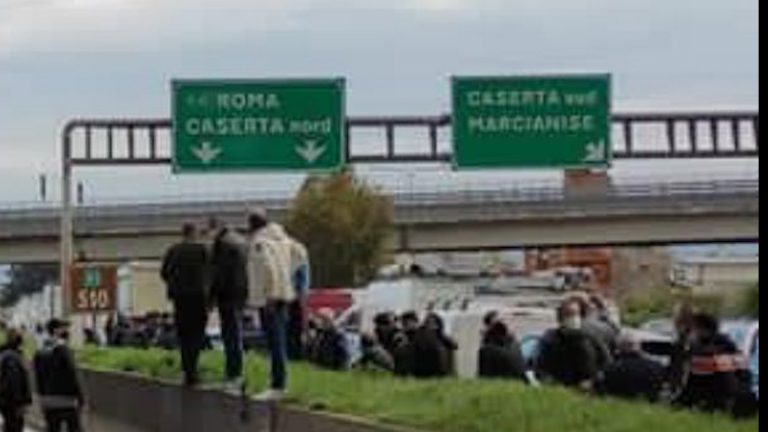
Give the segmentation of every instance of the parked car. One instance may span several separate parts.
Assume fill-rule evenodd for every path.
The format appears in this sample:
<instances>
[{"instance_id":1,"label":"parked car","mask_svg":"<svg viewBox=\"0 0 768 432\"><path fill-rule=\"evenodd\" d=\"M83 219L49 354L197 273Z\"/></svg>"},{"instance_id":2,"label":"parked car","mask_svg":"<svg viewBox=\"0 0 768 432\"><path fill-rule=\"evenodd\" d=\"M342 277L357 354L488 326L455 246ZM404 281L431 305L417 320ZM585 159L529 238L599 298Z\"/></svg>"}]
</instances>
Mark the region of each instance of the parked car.
<instances>
[{"instance_id":1,"label":"parked car","mask_svg":"<svg viewBox=\"0 0 768 432\"><path fill-rule=\"evenodd\" d=\"M731 339L739 348L744 356L748 359L748 363L752 376L752 391L759 399L759 322L746 320L724 321L721 327L722 332L728 335Z\"/></svg>"}]
</instances>

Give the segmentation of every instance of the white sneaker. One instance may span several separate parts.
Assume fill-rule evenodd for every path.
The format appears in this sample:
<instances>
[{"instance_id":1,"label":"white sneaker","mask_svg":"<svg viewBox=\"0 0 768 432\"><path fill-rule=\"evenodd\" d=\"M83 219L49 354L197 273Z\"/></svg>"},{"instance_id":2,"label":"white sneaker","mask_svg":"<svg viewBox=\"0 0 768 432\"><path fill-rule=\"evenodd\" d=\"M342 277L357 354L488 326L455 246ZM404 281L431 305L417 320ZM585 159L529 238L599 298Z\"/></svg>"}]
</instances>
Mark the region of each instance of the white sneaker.
<instances>
[{"instance_id":1,"label":"white sneaker","mask_svg":"<svg viewBox=\"0 0 768 432\"><path fill-rule=\"evenodd\" d=\"M527 383L531 386L537 388L542 386L536 377L534 372L530 370L529 370L525 372L525 376Z\"/></svg>"},{"instance_id":2,"label":"white sneaker","mask_svg":"<svg viewBox=\"0 0 768 432\"><path fill-rule=\"evenodd\" d=\"M244 380L240 376L240 378L231 379L224 382L223 387L224 391L229 392L236 393L240 393L244 384Z\"/></svg>"},{"instance_id":3,"label":"white sneaker","mask_svg":"<svg viewBox=\"0 0 768 432\"><path fill-rule=\"evenodd\" d=\"M285 395L284 390L274 389L269 389L255 396L254 399L261 402L276 402L284 399Z\"/></svg>"}]
</instances>

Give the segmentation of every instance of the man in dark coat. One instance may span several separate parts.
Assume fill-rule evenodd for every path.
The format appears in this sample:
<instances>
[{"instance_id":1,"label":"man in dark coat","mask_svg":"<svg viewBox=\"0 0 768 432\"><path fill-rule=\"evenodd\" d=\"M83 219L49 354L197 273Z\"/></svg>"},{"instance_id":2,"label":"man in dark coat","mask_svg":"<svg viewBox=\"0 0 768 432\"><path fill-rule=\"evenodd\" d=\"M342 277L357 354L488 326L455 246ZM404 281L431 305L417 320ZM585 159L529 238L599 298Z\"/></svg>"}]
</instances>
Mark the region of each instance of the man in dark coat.
<instances>
[{"instance_id":1,"label":"man in dark coat","mask_svg":"<svg viewBox=\"0 0 768 432\"><path fill-rule=\"evenodd\" d=\"M629 334L623 334L617 343L618 353L613 363L605 369L602 377L596 385L598 393L606 395L629 399L641 399L653 402L658 400L665 382L666 370L664 366L657 362L650 359L642 353L639 342Z\"/></svg>"},{"instance_id":2,"label":"man in dark coat","mask_svg":"<svg viewBox=\"0 0 768 432\"><path fill-rule=\"evenodd\" d=\"M400 316L400 329L395 332L392 336L393 350L393 357L395 365L395 374L399 376L412 376L414 372L415 355L414 350L414 343L416 335L419 329L419 315L414 311L407 311Z\"/></svg>"},{"instance_id":3,"label":"man in dark coat","mask_svg":"<svg viewBox=\"0 0 768 432\"><path fill-rule=\"evenodd\" d=\"M550 381L569 387L577 387L583 390L591 390L598 373L597 360L598 356L594 344L588 335L581 329L581 313L579 305L572 301L567 301L558 308L558 315L559 327L547 332L542 339L536 363L537 372L546 381Z\"/></svg>"},{"instance_id":4,"label":"man in dark coat","mask_svg":"<svg viewBox=\"0 0 768 432\"><path fill-rule=\"evenodd\" d=\"M452 361L453 351L457 350L457 345L452 339L445 334L442 320L436 314L430 314L425 318L424 322L415 334L412 345L413 353L413 375L420 378L432 378L449 376L452 372Z\"/></svg>"},{"instance_id":5,"label":"man in dark coat","mask_svg":"<svg viewBox=\"0 0 768 432\"><path fill-rule=\"evenodd\" d=\"M69 334L69 322L53 318L47 323L47 330L49 337L35 355L34 361L35 379L41 406L49 432L61 432L66 428L67 432L82 432L81 411L85 403L83 388L78 375L73 352L68 346Z\"/></svg>"},{"instance_id":6,"label":"man in dark coat","mask_svg":"<svg viewBox=\"0 0 768 432\"><path fill-rule=\"evenodd\" d=\"M207 301L206 288L208 284L208 253L206 247L197 241L197 231L195 225L187 223L183 227L183 240L168 250L163 261L161 275L167 286L167 294L174 306L174 319L180 346L182 367L184 372L184 383L188 386L193 386L199 383L197 367L200 352L204 346L207 317Z\"/></svg>"},{"instance_id":7,"label":"man in dark coat","mask_svg":"<svg viewBox=\"0 0 768 432\"><path fill-rule=\"evenodd\" d=\"M395 350L397 346L396 341L397 337L400 332L396 324L394 315L391 313L378 313L374 318L374 328L375 336L380 345L393 357L395 354Z\"/></svg>"},{"instance_id":8,"label":"man in dark coat","mask_svg":"<svg viewBox=\"0 0 768 432\"><path fill-rule=\"evenodd\" d=\"M25 411L32 401L29 377L21 350L23 339L22 333L12 328L7 333L6 342L0 349L0 413L3 419L3 432L23 432Z\"/></svg>"},{"instance_id":9,"label":"man in dark coat","mask_svg":"<svg viewBox=\"0 0 768 432\"><path fill-rule=\"evenodd\" d=\"M506 325L500 321L492 321L484 336L482 345L479 351L478 366L478 376L486 378L513 378L521 380L525 380L526 367L524 359L519 345L515 339L510 333Z\"/></svg>"},{"instance_id":10,"label":"man in dark coat","mask_svg":"<svg viewBox=\"0 0 768 432\"><path fill-rule=\"evenodd\" d=\"M226 361L225 370L227 382L235 386L239 386L242 374L243 364L243 315L248 293L248 283L246 270L247 248L245 238L233 229L225 226L215 219L211 219L208 224L213 236L213 242L211 252L211 280L210 303L217 306L221 325L221 335L224 347Z\"/></svg>"}]
</instances>

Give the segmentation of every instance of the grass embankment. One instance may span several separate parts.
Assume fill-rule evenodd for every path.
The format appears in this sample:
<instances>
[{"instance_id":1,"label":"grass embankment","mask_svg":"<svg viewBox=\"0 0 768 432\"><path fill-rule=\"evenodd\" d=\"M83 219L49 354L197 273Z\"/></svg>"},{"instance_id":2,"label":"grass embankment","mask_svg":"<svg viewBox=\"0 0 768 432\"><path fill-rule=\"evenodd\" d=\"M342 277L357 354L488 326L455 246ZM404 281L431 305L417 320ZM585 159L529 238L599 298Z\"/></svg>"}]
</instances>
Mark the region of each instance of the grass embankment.
<instances>
[{"instance_id":1,"label":"grass embankment","mask_svg":"<svg viewBox=\"0 0 768 432\"><path fill-rule=\"evenodd\" d=\"M420 381L399 379L386 375L361 372L336 372L322 371L304 364L293 364L290 369L289 396L291 402L303 407L359 416L387 423L443 432L556 432L567 431L590 432L754 432L758 430L758 421L736 422L724 417L676 411L663 407L588 397L557 388L532 389L513 382L465 380ZM158 350L108 349L84 348L79 354L81 364L94 369L132 372L157 378L174 379L180 378L177 354ZM268 364L260 357L252 355L247 358L246 374L249 392L255 392L265 388ZM221 353L206 353L201 360L201 371L204 381L217 381L222 376L223 364Z\"/></svg>"}]
</instances>

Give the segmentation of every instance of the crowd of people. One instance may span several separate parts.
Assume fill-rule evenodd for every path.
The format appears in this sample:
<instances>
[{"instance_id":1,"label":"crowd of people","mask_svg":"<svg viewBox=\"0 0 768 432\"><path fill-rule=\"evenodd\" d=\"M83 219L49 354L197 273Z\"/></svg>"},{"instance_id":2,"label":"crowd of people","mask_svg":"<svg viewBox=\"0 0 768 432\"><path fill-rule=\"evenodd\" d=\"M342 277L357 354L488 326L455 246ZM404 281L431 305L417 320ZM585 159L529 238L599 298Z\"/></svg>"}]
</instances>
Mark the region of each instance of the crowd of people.
<instances>
[{"instance_id":1,"label":"crowd of people","mask_svg":"<svg viewBox=\"0 0 768 432\"><path fill-rule=\"evenodd\" d=\"M328 309L304 319L310 275L307 249L279 225L268 220L265 213L257 210L248 216L248 232L244 235L212 218L203 230L190 222L182 227L182 240L166 251L161 272L174 313L130 318L116 316L107 322L102 339L93 328L86 335L86 342L115 346L156 347L179 350L185 386L197 386L199 352L212 346L206 328L210 313L216 308L221 326L221 340L225 356L225 388L243 390L243 352L258 324L270 361L270 389L259 397L264 400L280 399L288 382L286 364L289 359L302 359L331 370L375 369L403 377L438 378L454 375L458 343L448 334L441 316L433 312L378 313L374 318L373 331L360 335L360 355L353 358L349 341ZM519 380L533 386L555 384L597 394L667 403L709 411L723 411L742 418L756 413L758 403L750 390L750 373L743 355L719 329L718 318L683 307L679 308L674 321L678 339L661 354L671 359L667 365L652 360L632 335L622 331L599 296L576 292L557 306L557 326L541 336L532 359L524 357L519 339L497 311L485 314L478 357L479 378ZM69 323L54 319L48 323L33 362L36 386L50 431L80 432L80 413L84 400L72 353L68 347ZM6 432L23 432L24 412L31 402L31 388L22 354L23 331L7 330L7 342L0 350L0 408Z\"/></svg>"},{"instance_id":2,"label":"crowd of people","mask_svg":"<svg viewBox=\"0 0 768 432\"><path fill-rule=\"evenodd\" d=\"M518 380L532 386L557 385L592 394L667 404L699 410L725 412L737 417L749 417L757 412L758 402L751 390L751 374L744 356L730 339L720 332L718 319L710 314L695 311L685 306L679 307L674 318L677 340L669 344L645 344L630 332L624 331L613 319L599 296L576 293L564 300L557 308L558 327L546 331L539 339L534 353L527 358L523 354L520 341L497 311L484 315L477 371L478 378ZM333 318L322 313L310 327L307 350L308 360L322 367L338 370L350 368L374 369L414 378L436 378L455 375L454 354L458 348L457 344L445 331L443 322L438 314L428 312L422 320L414 310L402 314L382 313L375 316L373 334L361 334L361 355L353 362L342 331L335 326ZM667 357L667 362L660 361L658 357Z\"/></svg>"},{"instance_id":3,"label":"crowd of people","mask_svg":"<svg viewBox=\"0 0 768 432\"><path fill-rule=\"evenodd\" d=\"M720 332L720 325L717 317L707 313L697 312L688 306L679 306L674 320L677 339L670 345L661 344L656 350L652 344L646 348L630 333L622 333L616 325L610 321L599 305L580 296L566 301L558 308L559 327L548 332L542 339L533 369L541 379L599 394L658 402L705 411L727 412L736 417L746 417L756 413L758 403L751 389L751 374L745 357L728 337ZM665 356L670 361L665 365L651 358L649 354Z\"/></svg>"}]
</instances>

